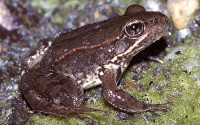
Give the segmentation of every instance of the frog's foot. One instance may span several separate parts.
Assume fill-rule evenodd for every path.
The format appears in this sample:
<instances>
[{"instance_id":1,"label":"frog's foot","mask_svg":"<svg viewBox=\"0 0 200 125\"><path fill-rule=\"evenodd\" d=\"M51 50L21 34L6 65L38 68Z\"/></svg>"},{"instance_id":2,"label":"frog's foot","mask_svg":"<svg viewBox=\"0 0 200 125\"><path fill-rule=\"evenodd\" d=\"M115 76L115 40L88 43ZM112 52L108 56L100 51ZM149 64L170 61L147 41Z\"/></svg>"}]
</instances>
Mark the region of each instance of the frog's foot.
<instances>
[{"instance_id":1,"label":"frog's foot","mask_svg":"<svg viewBox=\"0 0 200 125\"><path fill-rule=\"evenodd\" d=\"M86 112L94 112L105 113L102 110L85 107L81 107L81 106L83 99L83 90L69 77L67 77L63 75L55 73L43 73L36 71L30 71L24 75L23 76L20 85L20 90L23 92L24 96L30 105L35 111L42 112L46 114L53 114L58 116L65 117L67 118L69 114L78 114Z\"/></svg>"},{"instance_id":2,"label":"frog's foot","mask_svg":"<svg viewBox=\"0 0 200 125\"><path fill-rule=\"evenodd\" d=\"M102 82L103 95L105 99L106 100L110 103L115 107L123 111L131 113L138 113L142 112L158 110L163 110L168 111L170 110L166 107L172 104L170 101L170 103L162 104L148 104L140 102L135 98L129 94L117 88L116 83L117 75L117 71L116 71L113 69L106 69L106 70L104 73L104 77Z\"/></svg>"},{"instance_id":3,"label":"frog's foot","mask_svg":"<svg viewBox=\"0 0 200 125\"><path fill-rule=\"evenodd\" d=\"M159 110L170 111L170 109L166 107L168 107L168 106L173 104L173 102L168 102L170 103L160 104L149 104L143 103L143 104L146 109L146 111L150 111Z\"/></svg>"}]
</instances>

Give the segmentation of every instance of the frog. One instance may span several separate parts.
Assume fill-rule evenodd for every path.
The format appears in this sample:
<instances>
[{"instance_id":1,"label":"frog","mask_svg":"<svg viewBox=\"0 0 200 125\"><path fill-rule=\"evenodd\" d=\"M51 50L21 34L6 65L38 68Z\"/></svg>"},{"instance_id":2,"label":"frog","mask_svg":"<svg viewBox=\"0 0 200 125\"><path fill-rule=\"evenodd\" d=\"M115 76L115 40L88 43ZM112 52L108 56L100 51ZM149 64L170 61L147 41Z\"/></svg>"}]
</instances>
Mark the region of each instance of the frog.
<instances>
[{"instance_id":1,"label":"frog","mask_svg":"<svg viewBox=\"0 0 200 125\"><path fill-rule=\"evenodd\" d=\"M102 86L102 95L105 100L117 109L121 111L134 114L135 113L149 112L157 110L170 111L169 106L174 103L170 102L162 104L151 104L139 101L133 96L119 88L117 85L123 73L128 66L132 58L138 53L143 50L162 37L169 30L169 20L166 15L165 15L160 12L150 11L146 11L144 7L140 5L134 4L128 7L123 15L114 17L107 20L86 25L62 34L54 38L49 39L48 44L39 48L43 51L37 50L37 53L26 59L25 65L28 67L26 72L22 76L19 84L19 88L26 100L33 110L39 112L47 114L52 114L61 117L68 118L69 115L76 115L82 117L87 117L91 118L92 117L83 113L88 112L93 112L106 113L99 109L91 108L83 106L84 94L85 90L98 86ZM36 59L37 56L40 59Z\"/></svg>"}]
</instances>

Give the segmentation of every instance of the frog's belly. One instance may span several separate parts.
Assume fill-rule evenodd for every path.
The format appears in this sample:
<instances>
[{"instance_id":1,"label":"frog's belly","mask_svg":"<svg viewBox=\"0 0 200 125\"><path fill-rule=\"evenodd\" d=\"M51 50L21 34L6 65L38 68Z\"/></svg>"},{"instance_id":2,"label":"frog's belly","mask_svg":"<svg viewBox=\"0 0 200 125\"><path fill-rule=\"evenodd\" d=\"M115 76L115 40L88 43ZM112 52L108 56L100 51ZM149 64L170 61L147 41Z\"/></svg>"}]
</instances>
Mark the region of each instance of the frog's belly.
<instances>
[{"instance_id":1,"label":"frog's belly","mask_svg":"<svg viewBox=\"0 0 200 125\"><path fill-rule=\"evenodd\" d=\"M83 90L87 89L97 86L97 85L101 85L102 83L101 79L97 77L99 76L97 75L87 75L86 79L81 81L77 81L77 83L80 83L81 88L85 89Z\"/></svg>"},{"instance_id":2,"label":"frog's belly","mask_svg":"<svg viewBox=\"0 0 200 125\"><path fill-rule=\"evenodd\" d=\"M92 70L87 70L89 71L86 75L82 75L85 73L79 73L79 77L76 77L78 79L75 79L77 82L81 87L81 88L85 90L102 84L102 80L101 80L104 74L102 70L100 69L103 69L99 66L95 67L94 69L94 67L90 69ZM105 70L106 69L114 69L116 71L120 71L118 70L119 68L121 73L122 72L125 70L125 66L126 68L128 64L123 62L122 61L120 65L117 65L113 63L108 64L103 66ZM84 77L80 77L81 76L86 76ZM118 81L117 79L116 84Z\"/></svg>"},{"instance_id":3,"label":"frog's belly","mask_svg":"<svg viewBox=\"0 0 200 125\"><path fill-rule=\"evenodd\" d=\"M83 72L80 72L80 70L77 72L75 71L68 74L67 76L69 76L75 80L80 86L81 88L85 90L102 84L102 78L104 74L102 70L102 67L94 65L90 67L85 68L87 69L82 69ZM108 65L103 65L103 68L106 69L115 69L115 71L119 71L118 69L120 68L120 72L123 72L125 70L124 66L127 66L127 63L122 63L121 61L121 64L122 66L114 64L115 63L106 64ZM72 75L69 75L70 74ZM116 82L117 84L117 81Z\"/></svg>"},{"instance_id":4,"label":"frog's belly","mask_svg":"<svg viewBox=\"0 0 200 125\"><path fill-rule=\"evenodd\" d=\"M93 66L93 68L87 71L87 73L82 73L84 72L78 73L77 73L73 76L76 76L76 78L74 78L80 86L81 88L85 90L96 86L102 84L101 78L100 78L103 73L102 71L100 72L101 67L96 67L94 68Z\"/></svg>"}]
</instances>

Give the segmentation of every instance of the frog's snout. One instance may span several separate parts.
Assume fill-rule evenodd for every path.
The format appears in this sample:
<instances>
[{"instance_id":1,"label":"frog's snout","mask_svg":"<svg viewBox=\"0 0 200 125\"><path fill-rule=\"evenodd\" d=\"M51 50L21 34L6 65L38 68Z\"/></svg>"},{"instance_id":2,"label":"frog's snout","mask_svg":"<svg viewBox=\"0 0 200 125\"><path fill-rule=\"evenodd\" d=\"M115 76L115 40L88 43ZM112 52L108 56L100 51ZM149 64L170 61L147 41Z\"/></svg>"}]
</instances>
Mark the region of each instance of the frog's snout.
<instances>
[{"instance_id":1,"label":"frog's snout","mask_svg":"<svg viewBox=\"0 0 200 125\"><path fill-rule=\"evenodd\" d=\"M160 18L160 22L158 23L160 23L162 28L165 29L162 31L167 31L169 27L170 23L170 22L167 16L163 14L162 15Z\"/></svg>"},{"instance_id":2,"label":"frog's snout","mask_svg":"<svg viewBox=\"0 0 200 125\"><path fill-rule=\"evenodd\" d=\"M169 20L166 16L163 20L165 21L163 21L166 25L167 26L171 25L170 24Z\"/></svg>"}]
</instances>

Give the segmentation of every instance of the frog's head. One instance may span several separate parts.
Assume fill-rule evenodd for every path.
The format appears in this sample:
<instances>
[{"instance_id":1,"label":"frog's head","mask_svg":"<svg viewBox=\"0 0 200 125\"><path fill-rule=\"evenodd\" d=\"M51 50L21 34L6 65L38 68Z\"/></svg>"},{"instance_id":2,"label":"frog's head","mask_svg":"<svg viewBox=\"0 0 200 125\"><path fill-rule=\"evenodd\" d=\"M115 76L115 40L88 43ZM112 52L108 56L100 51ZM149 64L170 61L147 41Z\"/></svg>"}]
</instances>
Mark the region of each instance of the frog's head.
<instances>
[{"instance_id":1,"label":"frog's head","mask_svg":"<svg viewBox=\"0 0 200 125\"><path fill-rule=\"evenodd\" d=\"M142 6L138 5L132 5L127 8L127 9L125 13L122 17L123 20L120 20L122 25L121 32L121 34L118 40L116 40L114 52L116 54L112 54L115 56L111 59L111 62L113 62L116 64L121 62L121 60L125 60L129 61L133 56L159 39L166 33L169 27L169 21L167 17L163 14L159 12L154 12L146 11Z\"/></svg>"}]
</instances>

